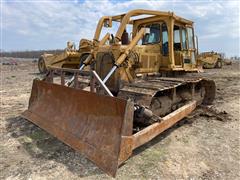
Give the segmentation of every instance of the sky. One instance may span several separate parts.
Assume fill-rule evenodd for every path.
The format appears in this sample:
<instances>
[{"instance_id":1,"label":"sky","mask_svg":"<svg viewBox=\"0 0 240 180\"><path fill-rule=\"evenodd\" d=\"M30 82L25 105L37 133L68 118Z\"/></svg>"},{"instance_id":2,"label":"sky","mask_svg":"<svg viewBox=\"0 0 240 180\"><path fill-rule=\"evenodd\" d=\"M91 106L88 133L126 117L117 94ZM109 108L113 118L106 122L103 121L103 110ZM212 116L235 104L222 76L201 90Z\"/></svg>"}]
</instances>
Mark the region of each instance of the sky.
<instances>
[{"instance_id":1,"label":"sky","mask_svg":"<svg viewBox=\"0 0 240 180\"><path fill-rule=\"evenodd\" d=\"M228 57L233 56L240 56L239 43L240 45L240 31L239 26L240 18L239 14L240 8L240 1L210 1L204 0L200 1L160 0L162 1L150 0L132 0L128 1L112 0L51 0L1 0L1 24L0 28L1 32L1 49L5 51L37 50L44 49L64 49L68 40L75 42L78 45L80 38L92 39L94 34L97 23L100 18L105 15L114 15L121 14L133 9L143 9L165 11L172 11L177 15L194 21L195 33L198 37L199 41L199 52L210 51L224 52Z\"/></svg>"}]
</instances>

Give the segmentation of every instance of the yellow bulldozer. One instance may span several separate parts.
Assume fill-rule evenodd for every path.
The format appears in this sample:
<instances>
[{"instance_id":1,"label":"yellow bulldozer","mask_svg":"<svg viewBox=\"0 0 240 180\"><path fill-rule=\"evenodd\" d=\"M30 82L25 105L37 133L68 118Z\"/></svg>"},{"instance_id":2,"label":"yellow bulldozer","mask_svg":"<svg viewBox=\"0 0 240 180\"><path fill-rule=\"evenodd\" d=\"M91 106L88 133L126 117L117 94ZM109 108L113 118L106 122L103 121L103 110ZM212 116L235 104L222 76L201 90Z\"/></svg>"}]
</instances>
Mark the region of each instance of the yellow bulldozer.
<instances>
[{"instance_id":1,"label":"yellow bulldozer","mask_svg":"<svg viewBox=\"0 0 240 180\"><path fill-rule=\"evenodd\" d=\"M209 52L203 52L199 54L197 58L200 62L201 65L202 63L202 67L206 69L218 68L222 68L222 67L224 63L223 59L221 55L222 54L220 54L216 52L213 51Z\"/></svg>"},{"instance_id":2,"label":"yellow bulldozer","mask_svg":"<svg viewBox=\"0 0 240 180\"><path fill-rule=\"evenodd\" d=\"M133 150L146 143L188 115L200 104L211 104L215 97L215 85L214 81L201 77L198 73L198 65L196 59L196 52L193 22L178 16L171 12L155 11L138 9L114 16L104 16L98 22L93 41L93 48L79 69L71 69L51 67L44 79L34 79L28 109L21 115L45 130L76 150L82 153L109 175L115 176L119 166L132 155ZM103 34L103 28L112 32L117 23L117 31L113 34L107 33ZM87 66L92 67L88 72L83 69ZM73 73L70 77L68 72Z\"/></svg>"},{"instance_id":3,"label":"yellow bulldozer","mask_svg":"<svg viewBox=\"0 0 240 180\"><path fill-rule=\"evenodd\" d=\"M67 47L62 53L54 54L46 54L46 53L40 56L38 60L38 69L40 73L46 73L50 67L69 68L78 69L80 65L81 67L82 62L86 59L91 51L92 47L92 42L86 39L81 39L79 43L79 47L77 50L73 43L69 41L67 43Z\"/></svg>"}]
</instances>

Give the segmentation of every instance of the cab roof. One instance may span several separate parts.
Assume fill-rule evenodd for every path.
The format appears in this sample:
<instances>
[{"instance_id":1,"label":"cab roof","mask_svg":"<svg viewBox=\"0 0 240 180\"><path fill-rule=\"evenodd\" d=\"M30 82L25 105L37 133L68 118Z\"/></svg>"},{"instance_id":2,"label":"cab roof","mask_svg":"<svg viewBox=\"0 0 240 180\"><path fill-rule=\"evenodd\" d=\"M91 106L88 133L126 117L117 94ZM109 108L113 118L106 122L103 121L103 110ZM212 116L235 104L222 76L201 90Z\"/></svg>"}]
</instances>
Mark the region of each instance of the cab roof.
<instances>
[{"instance_id":1,"label":"cab roof","mask_svg":"<svg viewBox=\"0 0 240 180\"><path fill-rule=\"evenodd\" d=\"M111 17L113 21L116 21L120 22L126 15L130 18L136 17L133 19L129 19L131 20L127 23L129 24L133 24L134 21L138 21L148 19L156 19L158 17L171 17L179 22L181 22L185 24L192 25L193 23L193 21L183 18L174 14L174 12L167 11L169 12L163 11L157 11L149 10L139 9L135 9L137 10L132 10L124 14L117 15L113 16L109 16ZM140 17L137 17L138 16Z\"/></svg>"}]
</instances>

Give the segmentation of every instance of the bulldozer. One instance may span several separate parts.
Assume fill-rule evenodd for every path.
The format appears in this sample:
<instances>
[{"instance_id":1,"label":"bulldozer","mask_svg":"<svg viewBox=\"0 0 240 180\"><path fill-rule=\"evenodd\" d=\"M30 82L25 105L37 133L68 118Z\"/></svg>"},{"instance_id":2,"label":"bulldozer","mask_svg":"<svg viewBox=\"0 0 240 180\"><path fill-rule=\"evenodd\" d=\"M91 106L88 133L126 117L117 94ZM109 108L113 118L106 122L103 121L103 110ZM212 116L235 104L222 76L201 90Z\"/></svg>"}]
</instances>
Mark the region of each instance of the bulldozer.
<instances>
[{"instance_id":1,"label":"bulldozer","mask_svg":"<svg viewBox=\"0 0 240 180\"><path fill-rule=\"evenodd\" d=\"M52 67L67 68L78 69L79 67L88 56L91 51L92 46L92 42L86 39L81 39L79 43L79 47L77 50L73 42L68 41L67 44L67 46L62 53L54 54L49 54L45 53L39 57L38 62L38 69L41 74L47 73L48 69L52 66Z\"/></svg>"},{"instance_id":2,"label":"bulldozer","mask_svg":"<svg viewBox=\"0 0 240 180\"><path fill-rule=\"evenodd\" d=\"M223 64L224 64L223 59L221 55L222 54L220 54L216 52L213 51L209 52L203 52L198 55L198 57L197 57L200 62L201 63L203 68L208 69L218 68L222 68Z\"/></svg>"},{"instance_id":3,"label":"bulldozer","mask_svg":"<svg viewBox=\"0 0 240 180\"><path fill-rule=\"evenodd\" d=\"M135 149L150 141L188 115L200 104L207 105L213 103L216 88L213 80L201 77L198 73L198 65L196 59L196 47L194 39L194 31L193 22L178 16L171 12L154 11L150 10L136 9L120 15L102 17L98 22L93 41L93 48L79 69L75 69L51 67L43 79L34 79L28 109L21 115L79 152L83 154L105 172L115 178L118 167L130 157ZM103 27L111 32L116 29L115 34L109 33L103 34ZM83 69L88 66L92 67L87 71ZM69 71L73 76L68 77Z\"/></svg>"}]
</instances>

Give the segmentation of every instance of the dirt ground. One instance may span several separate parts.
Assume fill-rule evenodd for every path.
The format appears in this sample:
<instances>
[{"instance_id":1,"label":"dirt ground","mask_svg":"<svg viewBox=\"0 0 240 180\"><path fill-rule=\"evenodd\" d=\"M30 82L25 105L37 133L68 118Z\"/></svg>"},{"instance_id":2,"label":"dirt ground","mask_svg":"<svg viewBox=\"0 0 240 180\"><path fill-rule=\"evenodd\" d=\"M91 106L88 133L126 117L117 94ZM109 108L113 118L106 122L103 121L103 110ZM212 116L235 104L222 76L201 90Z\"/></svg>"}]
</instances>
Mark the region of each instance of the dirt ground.
<instances>
[{"instance_id":1,"label":"dirt ground","mask_svg":"<svg viewBox=\"0 0 240 180\"><path fill-rule=\"evenodd\" d=\"M230 66L224 66L223 69L216 69L208 70L202 75L216 80L217 89L216 100L211 108L198 107L192 114L170 129L160 135L150 142L134 151L134 155L122 166L119 168L116 179L232 179L240 179L240 89L240 63L235 62ZM82 178L87 179L112 179L95 165L83 156L33 124L20 117L21 112L27 109L31 88L33 78L40 77L38 73L36 62L31 61L17 61L18 65L1 65L1 98L0 141L0 179L78 179Z\"/></svg>"}]
</instances>

